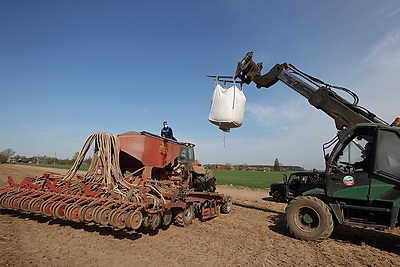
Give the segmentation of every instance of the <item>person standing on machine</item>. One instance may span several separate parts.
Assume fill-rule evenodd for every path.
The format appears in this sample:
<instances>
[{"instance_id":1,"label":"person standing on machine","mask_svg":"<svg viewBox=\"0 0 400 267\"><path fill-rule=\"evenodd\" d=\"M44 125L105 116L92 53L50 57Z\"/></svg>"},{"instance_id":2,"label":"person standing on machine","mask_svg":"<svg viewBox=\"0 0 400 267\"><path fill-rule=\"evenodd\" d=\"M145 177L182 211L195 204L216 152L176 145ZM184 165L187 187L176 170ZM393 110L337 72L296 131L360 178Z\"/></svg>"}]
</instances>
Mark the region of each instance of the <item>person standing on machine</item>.
<instances>
[{"instance_id":1,"label":"person standing on machine","mask_svg":"<svg viewBox=\"0 0 400 267\"><path fill-rule=\"evenodd\" d=\"M163 124L163 128L161 130L161 136L166 138L171 139L176 141L176 139L173 135L173 132L171 127L169 127L167 121L164 121Z\"/></svg>"}]
</instances>

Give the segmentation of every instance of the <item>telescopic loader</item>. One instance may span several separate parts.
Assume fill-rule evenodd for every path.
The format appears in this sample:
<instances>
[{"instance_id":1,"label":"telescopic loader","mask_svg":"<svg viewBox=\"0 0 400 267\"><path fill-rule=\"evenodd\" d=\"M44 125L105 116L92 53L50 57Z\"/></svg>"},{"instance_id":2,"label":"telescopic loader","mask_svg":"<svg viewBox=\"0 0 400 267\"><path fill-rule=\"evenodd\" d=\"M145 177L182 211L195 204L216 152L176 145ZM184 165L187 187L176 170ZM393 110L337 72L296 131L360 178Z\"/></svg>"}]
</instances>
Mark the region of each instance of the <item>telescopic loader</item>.
<instances>
[{"instance_id":1,"label":"telescopic loader","mask_svg":"<svg viewBox=\"0 0 400 267\"><path fill-rule=\"evenodd\" d=\"M249 84L253 81L258 88L264 87L268 88L280 81L305 97L312 106L321 110L334 119L338 131L336 137L323 145L326 166L323 184L320 188L314 188L293 199L288 205L285 211L285 219L290 232L298 239L319 241L329 237L337 224L356 225L381 229L392 229L399 226L400 188L400 118L396 118L394 122L390 125L366 109L358 105L358 96L346 88L329 85L315 78L300 71L290 64L276 64L267 74L261 75L262 63L255 63L252 59L253 53L249 52L238 65L234 79L239 78L242 83ZM368 143L373 146L370 155L365 155L364 163L368 161L368 167L357 169L355 154L366 153L363 146ZM353 104L337 94L333 89L341 90L350 94L354 99ZM360 152L354 153L354 148L361 148ZM326 152L331 149L330 153Z\"/></svg>"}]
</instances>

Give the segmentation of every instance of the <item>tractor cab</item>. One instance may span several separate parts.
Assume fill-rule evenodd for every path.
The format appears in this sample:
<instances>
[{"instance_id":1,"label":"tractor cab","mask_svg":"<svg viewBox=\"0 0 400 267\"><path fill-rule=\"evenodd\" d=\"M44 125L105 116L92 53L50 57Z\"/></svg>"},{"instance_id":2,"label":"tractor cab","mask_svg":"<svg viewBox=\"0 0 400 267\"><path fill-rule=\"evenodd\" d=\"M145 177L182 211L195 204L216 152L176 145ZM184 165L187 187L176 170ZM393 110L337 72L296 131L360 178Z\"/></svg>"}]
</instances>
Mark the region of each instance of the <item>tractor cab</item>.
<instances>
[{"instance_id":1,"label":"tractor cab","mask_svg":"<svg viewBox=\"0 0 400 267\"><path fill-rule=\"evenodd\" d=\"M180 143L180 154L179 159L180 161L189 162L195 162L195 157L194 146L196 145L189 143Z\"/></svg>"},{"instance_id":2,"label":"tractor cab","mask_svg":"<svg viewBox=\"0 0 400 267\"><path fill-rule=\"evenodd\" d=\"M340 133L338 141L327 161L326 182L326 187L327 195L331 197L370 201L381 198L385 198L385 194L391 191L400 180L400 134L399 129L381 124L361 124L344 130ZM398 193L398 198L400 198L400 193Z\"/></svg>"}]
</instances>

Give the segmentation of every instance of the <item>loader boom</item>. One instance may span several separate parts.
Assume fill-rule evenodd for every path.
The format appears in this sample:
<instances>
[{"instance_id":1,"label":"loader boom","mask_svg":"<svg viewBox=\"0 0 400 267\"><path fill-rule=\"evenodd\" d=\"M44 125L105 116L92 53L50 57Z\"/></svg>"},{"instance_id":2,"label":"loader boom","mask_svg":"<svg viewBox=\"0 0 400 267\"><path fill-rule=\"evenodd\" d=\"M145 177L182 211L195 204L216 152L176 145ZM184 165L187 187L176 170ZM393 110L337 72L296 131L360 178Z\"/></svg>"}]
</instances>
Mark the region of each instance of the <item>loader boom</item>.
<instances>
[{"instance_id":1,"label":"loader boom","mask_svg":"<svg viewBox=\"0 0 400 267\"><path fill-rule=\"evenodd\" d=\"M281 64L277 64L267 73L261 76L262 63L257 64L252 60L253 52L248 52L241 62L239 62L236 71L235 78L240 78L244 83L249 84L252 80L258 88L264 87L268 88L277 82L281 81L307 99L311 105L325 112L329 116L335 120L336 129L340 130L359 123L366 123L371 122L388 124L364 108L357 106L358 98L354 93L347 89L340 87L331 86L298 70L290 64L285 63ZM351 103L337 94L330 88L335 88L343 90L349 93L355 98L355 102Z\"/></svg>"}]
</instances>

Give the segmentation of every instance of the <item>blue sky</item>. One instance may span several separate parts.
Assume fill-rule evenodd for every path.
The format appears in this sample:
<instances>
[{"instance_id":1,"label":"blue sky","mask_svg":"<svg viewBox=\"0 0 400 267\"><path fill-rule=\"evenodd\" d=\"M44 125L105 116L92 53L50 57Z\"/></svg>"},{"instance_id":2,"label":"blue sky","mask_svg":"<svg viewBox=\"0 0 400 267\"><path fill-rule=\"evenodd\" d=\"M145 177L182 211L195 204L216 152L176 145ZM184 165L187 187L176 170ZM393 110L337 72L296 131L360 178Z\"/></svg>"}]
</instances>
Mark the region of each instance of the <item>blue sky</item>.
<instances>
[{"instance_id":1,"label":"blue sky","mask_svg":"<svg viewBox=\"0 0 400 267\"><path fill-rule=\"evenodd\" d=\"M14 1L0 0L0 128L0 151L11 147L18 154L27 156L42 155L70 158L79 150L88 136L95 132L108 132L117 134L133 130L159 133L164 120L168 121L178 140L196 143L197 158L201 163L273 164L276 157L283 165L300 165L306 168L323 168L322 143L331 139L336 133L333 120L309 105L304 98L281 83L267 89L257 89L254 84L243 87L247 100L243 126L225 134L207 120L215 82L206 75L233 75L237 64L249 50L254 52L254 60L264 64L263 74L277 63L289 62L305 72L332 84L348 87L359 95L361 104L389 122L400 115L399 103L400 65L400 3L396 0L319 1L315 0L227 1L110 1L67 1L62 0Z\"/></svg>"}]
</instances>

